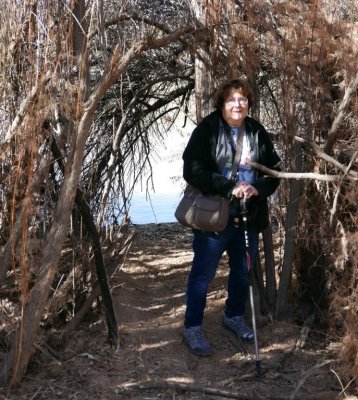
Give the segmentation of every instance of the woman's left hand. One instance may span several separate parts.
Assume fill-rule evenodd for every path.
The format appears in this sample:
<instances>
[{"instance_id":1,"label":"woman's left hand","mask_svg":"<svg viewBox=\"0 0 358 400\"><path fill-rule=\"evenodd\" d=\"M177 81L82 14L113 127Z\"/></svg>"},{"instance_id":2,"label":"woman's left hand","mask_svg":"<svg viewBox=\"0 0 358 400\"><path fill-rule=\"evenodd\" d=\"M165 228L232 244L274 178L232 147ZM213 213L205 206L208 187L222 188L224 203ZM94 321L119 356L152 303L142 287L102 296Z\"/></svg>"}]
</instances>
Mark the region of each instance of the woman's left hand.
<instances>
[{"instance_id":1,"label":"woman's left hand","mask_svg":"<svg viewBox=\"0 0 358 400\"><path fill-rule=\"evenodd\" d=\"M246 184L243 188L244 199L247 199L252 197L253 196L258 196L258 192L256 188L253 186L249 184Z\"/></svg>"},{"instance_id":2,"label":"woman's left hand","mask_svg":"<svg viewBox=\"0 0 358 400\"><path fill-rule=\"evenodd\" d=\"M232 193L235 197L247 199L252 197L253 196L258 196L258 192L256 188L248 183L246 182L241 182L235 186Z\"/></svg>"}]
</instances>

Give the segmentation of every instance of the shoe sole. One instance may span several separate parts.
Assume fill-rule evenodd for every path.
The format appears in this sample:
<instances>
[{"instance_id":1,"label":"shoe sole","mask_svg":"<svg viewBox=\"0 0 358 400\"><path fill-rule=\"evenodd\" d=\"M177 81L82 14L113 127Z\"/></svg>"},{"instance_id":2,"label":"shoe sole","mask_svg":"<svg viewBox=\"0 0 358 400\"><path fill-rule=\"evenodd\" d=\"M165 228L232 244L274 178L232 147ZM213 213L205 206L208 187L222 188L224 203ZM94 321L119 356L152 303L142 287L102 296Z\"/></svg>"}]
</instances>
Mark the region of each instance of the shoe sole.
<instances>
[{"instance_id":1,"label":"shoe sole","mask_svg":"<svg viewBox=\"0 0 358 400\"><path fill-rule=\"evenodd\" d=\"M239 335L238 335L236 331L224 322L223 321L223 326L228 330L229 330L235 334L238 338L246 343L250 344L254 343L254 336L251 338L253 339L242 337Z\"/></svg>"}]
</instances>

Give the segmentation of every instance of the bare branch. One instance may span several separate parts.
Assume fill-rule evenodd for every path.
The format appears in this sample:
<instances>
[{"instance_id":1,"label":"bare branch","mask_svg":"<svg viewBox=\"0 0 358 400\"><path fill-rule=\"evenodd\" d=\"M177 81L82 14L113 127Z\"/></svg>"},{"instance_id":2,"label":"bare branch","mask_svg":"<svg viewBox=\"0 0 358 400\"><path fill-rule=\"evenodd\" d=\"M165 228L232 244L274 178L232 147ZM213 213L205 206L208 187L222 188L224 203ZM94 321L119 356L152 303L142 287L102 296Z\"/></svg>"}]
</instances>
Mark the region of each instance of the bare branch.
<instances>
[{"instance_id":1,"label":"bare branch","mask_svg":"<svg viewBox=\"0 0 358 400\"><path fill-rule=\"evenodd\" d=\"M336 182L342 179L342 175L326 175L315 173L299 173L281 172L274 170L268 168L260 164L252 162L248 162L250 166L268 175L276 178L291 179L310 179L329 182ZM351 177L346 176L345 179L352 181L358 181L358 176L357 178Z\"/></svg>"},{"instance_id":2,"label":"bare branch","mask_svg":"<svg viewBox=\"0 0 358 400\"><path fill-rule=\"evenodd\" d=\"M358 172L350 170L351 171L347 170L346 166L340 163L332 157L330 156L322 150L321 149L314 141L307 137L307 138L300 137L298 136L293 137L296 141L310 145L318 156L341 170L346 174L351 175L356 178L358 177ZM353 159L354 160L355 156Z\"/></svg>"},{"instance_id":3,"label":"bare branch","mask_svg":"<svg viewBox=\"0 0 358 400\"><path fill-rule=\"evenodd\" d=\"M191 30L191 27L185 27L173 33L156 39L151 38L139 41L132 46L123 56L120 63L118 61L120 50L119 45L117 45L113 54L110 67L107 73L103 78L97 89L91 96L85 105L85 112L90 114L94 112L99 100L106 92L109 88L128 67L136 58L146 50L155 49L165 46L173 42Z\"/></svg>"}]
</instances>

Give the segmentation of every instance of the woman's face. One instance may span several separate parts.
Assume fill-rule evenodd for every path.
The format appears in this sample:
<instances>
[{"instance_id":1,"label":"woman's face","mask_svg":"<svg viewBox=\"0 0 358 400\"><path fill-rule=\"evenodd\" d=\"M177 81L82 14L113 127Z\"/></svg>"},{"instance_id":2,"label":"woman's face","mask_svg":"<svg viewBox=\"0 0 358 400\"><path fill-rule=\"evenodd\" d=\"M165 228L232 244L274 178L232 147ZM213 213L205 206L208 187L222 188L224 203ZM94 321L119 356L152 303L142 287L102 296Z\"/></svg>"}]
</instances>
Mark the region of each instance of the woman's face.
<instances>
[{"instance_id":1,"label":"woman's face","mask_svg":"<svg viewBox=\"0 0 358 400\"><path fill-rule=\"evenodd\" d=\"M224 102L222 110L223 116L226 121L229 125L240 126L248 114L249 107L248 100L239 89L231 89L227 97Z\"/></svg>"}]
</instances>

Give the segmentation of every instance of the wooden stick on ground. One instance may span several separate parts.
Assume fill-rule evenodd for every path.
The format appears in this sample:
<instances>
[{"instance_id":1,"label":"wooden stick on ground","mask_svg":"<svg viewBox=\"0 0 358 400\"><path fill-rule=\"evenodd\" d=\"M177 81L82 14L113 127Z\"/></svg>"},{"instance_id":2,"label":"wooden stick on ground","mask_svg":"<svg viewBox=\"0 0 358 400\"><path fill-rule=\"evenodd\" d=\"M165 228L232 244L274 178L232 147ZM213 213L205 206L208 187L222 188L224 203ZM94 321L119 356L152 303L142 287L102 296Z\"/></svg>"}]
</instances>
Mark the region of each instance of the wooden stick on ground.
<instances>
[{"instance_id":1,"label":"wooden stick on ground","mask_svg":"<svg viewBox=\"0 0 358 400\"><path fill-rule=\"evenodd\" d=\"M258 400L258 394L248 395L243 393L233 392L209 387L199 386L201 385L172 381L149 381L147 382L131 384L125 387L131 390L131 388L135 389L152 390L158 389L167 390L167 389L180 390L188 392L199 392L205 394L209 394L233 399L246 400ZM339 396L339 392L321 392L307 395L295 396L308 376L316 369L321 367L333 361L332 360L328 360L323 363L317 365L308 371L300 382L293 394L289 397L269 396L265 396L264 400L289 400L293 399L300 400L338 400Z\"/></svg>"},{"instance_id":2,"label":"wooden stick on ground","mask_svg":"<svg viewBox=\"0 0 358 400\"><path fill-rule=\"evenodd\" d=\"M230 398L242 400L250 400L254 397L239 393L235 392L231 392L224 390L208 387L201 386L196 384L192 384L180 382L166 381L148 381L150 382L138 383L134 383L126 387L128 388L149 389L170 389L181 390L189 392L199 392L205 394L210 394Z\"/></svg>"}]
</instances>

